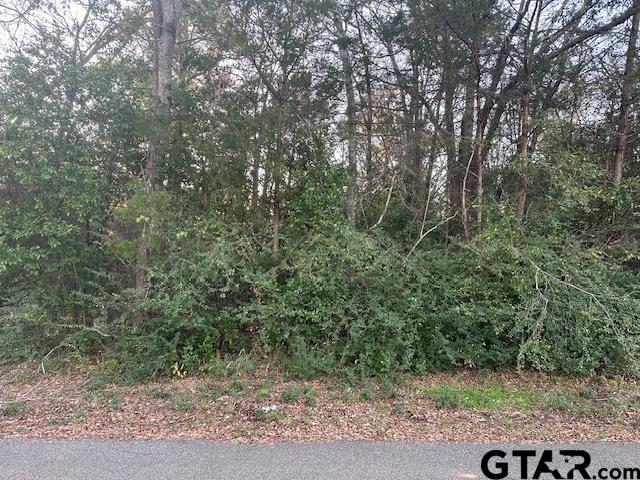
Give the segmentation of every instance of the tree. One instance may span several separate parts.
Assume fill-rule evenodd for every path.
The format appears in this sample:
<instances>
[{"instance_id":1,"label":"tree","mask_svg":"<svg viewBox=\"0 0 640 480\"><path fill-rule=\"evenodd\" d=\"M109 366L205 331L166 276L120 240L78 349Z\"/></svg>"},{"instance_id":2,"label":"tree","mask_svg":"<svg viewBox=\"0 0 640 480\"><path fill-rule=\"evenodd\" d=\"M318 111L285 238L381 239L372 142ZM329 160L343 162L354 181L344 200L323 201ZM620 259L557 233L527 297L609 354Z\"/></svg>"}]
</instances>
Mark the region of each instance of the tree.
<instances>
[{"instance_id":1,"label":"tree","mask_svg":"<svg viewBox=\"0 0 640 480\"><path fill-rule=\"evenodd\" d=\"M180 20L181 12L181 0L153 0L153 16L152 20L153 42L152 96L151 131L148 150L143 171L143 176L145 192L151 194L156 188L157 166L160 160L165 158L169 149L170 135L169 130L170 116L173 57ZM154 226L152 222L144 223L142 228L139 257L135 273L135 284L139 295L144 295L146 291L146 273L148 258L148 242L146 237L153 231ZM136 316L135 324L140 324L142 316Z\"/></svg>"},{"instance_id":2,"label":"tree","mask_svg":"<svg viewBox=\"0 0 640 480\"><path fill-rule=\"evenodd\" d=\"M272 254L277 258L281 248L281 230L284 218L284 191L293 179L290 170L299 138L299 130L306 130L306 119L301 123L301 113L321 112L318 107L324 102L322 96L317 97L312 93L314 61L311 50L319 36L318 12L311 2L269 0L264 2L242 1L230 3L227 10L228 22L224 30L231 39L231 47L242 61L247 61L268 93L268 107L272 139L268 148L262 185L263 195L271 195L272 237Z\"/></svg>"},{"instance_id":3,"label":"tree","mask_svg":"<svg viewBox=\"0 0 640 480\"><path fill-rule=\"evenodd\" d=\"M640 12L636 11L631 19L631 27L629 35L621 92L621 96L620 107L617 124L615 151L615 156L613 164L613 182L614 186L619 187L622 181L627 140L628 120L632 91L637 80L636 63L636 58L638 31L640 22ZM640 6L640 2L635 2L636 6Z\"/></svg>"},{"instance_id":4,"label":"tree","mask_svg":"<svg viewBox=\"0 0 640 480\"><path fill-rule=\"evenodd\" d=\"M350 40L347 36L346 32L344 15L340 6L336 6L334 11L331 13L336 35L336 43L338 47L343 77L344 89L346 96L347 149L349 178L346 211L347 216L350 220L354 220L357 201L357 183L358 179L357 156L357 107L356 103L352 61L350 47Z\"/></svg>"},{"instance_id":5,"label":"tree","mask_svg":"<svg viewBox=\"0 0 640 480\"><path fill-rule=\"evenodd\" d=\"M149 143L149 151L146 161L143 175L145 182L145 187L148 192L152 192L156 187L156 173L158 161L167 154L170 139L169 132L173 57L181 14L181 0L153 0L153 17L152 22L153 40L152 99L154 103L151 117L152 123L156 125L153 129Z\"/></svg>"}]
</instances>

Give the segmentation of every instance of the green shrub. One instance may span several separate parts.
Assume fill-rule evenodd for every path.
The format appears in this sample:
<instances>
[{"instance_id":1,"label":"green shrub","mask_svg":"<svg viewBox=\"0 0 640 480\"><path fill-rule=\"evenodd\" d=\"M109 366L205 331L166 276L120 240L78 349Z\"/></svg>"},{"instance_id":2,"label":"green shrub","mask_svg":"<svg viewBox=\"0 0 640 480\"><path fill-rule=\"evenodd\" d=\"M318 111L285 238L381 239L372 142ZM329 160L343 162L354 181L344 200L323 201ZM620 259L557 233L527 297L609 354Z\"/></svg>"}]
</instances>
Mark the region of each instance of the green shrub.
<instances>
[{"instance_id":1,"label":"green shrub","mask_svg":"<svg viewBox=\"0 0 640 480\"><path fill-rule=\"evenodd\" d=\"M55 354L101 352L110 366L105 375L112 381L136 382L159 374L169 374L176 363L189 374L200 371L222 376L257 369L254 353L276 355L290 371L303 378L332 373L356 383L373 374L387 379L400 372L418 372L462 366L489 368L513 365L574 374L592 374L596 372L638 372L638 347L640 343L640 295L638 274L604 258L601 252L566 235L551 235L495 222L473 240L451 239L447 248L425 245L408 256L400 243L382 234L363 233L341 223L306 232L298 243L289 243L277 263L265 255L263 237L251 237L227 224L214 222L176 228L163 257L150 262L148 276L149 290L143 299L127 288L115 293L105 286L93 289L97 294L83 300L95 310L94 326L86 327L77 320L58 318L46 299L33 294L4 300L0 309L0 358L8 362L40 357L62 344ZM131 329L131 317L141 310L148 315L139 329Z\"/></svg>"},{"instance_id":2,"label":"green shrub","mask_svg":"<svg viewBox=\"0 0 640 480\"><path fill-rule=\"evenodd\" d=\"M303 360L313 364L313 370L325 372L343 368L354 368L367 372L383 372L411 367L416 356L415 347L418 323L406 314L411 302L406 300L411 288L411 277L405 276L398 266L401 261L400 253L389 247L388 251L375 239L346 228L341 228L332 236L313 234L304 244L289 250L270 289L263 292L262 302L252 302L245 314L262 320L264 342L277 350L282 348L298 361Z\"/></svg>"}]
</instances>

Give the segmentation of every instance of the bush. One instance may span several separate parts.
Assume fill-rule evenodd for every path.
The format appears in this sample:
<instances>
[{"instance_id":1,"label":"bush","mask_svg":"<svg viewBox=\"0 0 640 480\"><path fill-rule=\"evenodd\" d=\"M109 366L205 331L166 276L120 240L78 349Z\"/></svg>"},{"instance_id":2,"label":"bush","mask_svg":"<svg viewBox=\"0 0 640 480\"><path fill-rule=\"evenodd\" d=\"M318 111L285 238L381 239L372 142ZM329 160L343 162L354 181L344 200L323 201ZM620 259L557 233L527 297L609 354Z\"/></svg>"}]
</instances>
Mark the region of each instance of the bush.
<instances>
[{"instance_id":1,"label":"bush","mask_svg":"<svg viewBox=\"0 0 640 480\"><path fill-rule=\"evenodd\" d=\"M243 315L260 318L264 341L270 347L288 352L297 370L334 373L346 369L368 374L470 365L475 367L517 365L576 374L590 374L597 370L616 371L637 371L640 299L633 289L637 276L601 261L590 251L565 240L552 243L548 239L496 229L471 241L456 241L447 252L439 248L424 252L417 252L406 261L393 242L344 228L331 235L312 235L304 245L288 252L271 290L261 292L262 301L249 304Z\"/></svg>"},{"instance_id":2,"label":"bush","mask_svg":"<svg viewBox=\"0 0 640 480\"><path fill-rule=\"evenodd\" d=\"M309 230L298 244L288 244L277 264L261 249L266 242L223 223L212 222L177 228L167 237L165 253L150 263L147 294L143 299L127 289L118 292L96 288L82 300L96 311L94 327L56 317L56 312L46 308L47 300L34 294L5 300L0 310L0 336L2 361L18 361L44 354L60 344L80 353L101 352L111 364L109 378L133 382L160 374L169 374L176 364L180 372L216 371L221 358L247 352L276 354L296 374L306 379L319 374L339 374L353 381L371 375L389 376L401 371L416 372L460 366L497 367L512 365L577 374L598 372L638 372L638 346L640 342L640 296L637 273L605 260L597 249L583 246L571 237L541 235L497 223L472 240L452 240L446 250L439 246L414 251L408 258L399 243L381 234L362 233L345 224L323 224L323 231ZM143 310L147 317L139 329L130 329L132 315Z\"/></svg>"},{"instance_id":3,"label":"bush","mask_svg":"<svg viewBox=\"0 0 640 480\"><path fill-rule=\"evenodd\" d=\"M139 298L132 292L123 292L119 316L120 328L118 348L113 351L121 364L135 364L135 376L145 377L159 373L168 373L175 363L188 372L207 370L223 354L239 352L250 347L251 329L236 312L240 305L250 300L258 275L254 274L252 260L256 259L256 251L247 238L225 225L224 235L216 224L199 224L187 230L177 230L162 261L151 266L148 274L149 290L145 298ZM127 329L133 312L144 311L147 317L137 331L121 334Z\"/></svg>"},{"instance_id":4,"label":"bush","mask_svg":"<svg viewBox=\"0 0 640 480\"><path fill-rule=\"evenodd\" d=\"M45 308L46 301L34 294L17 293L0 305L0 363L9 363L30 360L45 354L62 342L65 337L69 332L63 324L55 322L52 317L52 313Z\"/></svg>"},{"instance_id":5,"label":"bush","mask_svg":"<svg viewBox=\"0 0 640 480\"><path fill-rule=\"evenodd\" d=\"M403 275L397 264L402 261L399 252L391 247L386 252L377 240L343 226L330 236L316 233L310 235L304 243L288 251L269 288L259 292L260 301L254 301L245 308L244 316L260 319L264 343L277 350L282 349L291 355L295 363L312 364L312 369L323 373L343 368L355 368L364 372L384 372L396 369L409 369L415 362L416 353L417 323L406 315L410 302L405 301L410 292L410 278Z\"/></svg>"}]
</instances>

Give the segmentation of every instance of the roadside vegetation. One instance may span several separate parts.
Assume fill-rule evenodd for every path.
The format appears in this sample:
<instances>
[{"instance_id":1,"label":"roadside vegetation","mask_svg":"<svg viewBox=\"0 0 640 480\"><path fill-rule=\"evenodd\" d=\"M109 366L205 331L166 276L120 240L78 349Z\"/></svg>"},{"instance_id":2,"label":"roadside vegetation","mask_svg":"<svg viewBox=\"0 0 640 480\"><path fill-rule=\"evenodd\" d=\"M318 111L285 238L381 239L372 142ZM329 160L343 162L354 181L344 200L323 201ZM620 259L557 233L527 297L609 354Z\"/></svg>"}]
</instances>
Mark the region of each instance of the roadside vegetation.
<instances>
[{"instance_id":1,"label":"roadside vegetation","mask_svg":"<svg viewBox=\"0 0 640 480\"><path fill-rule=\"evenodd\" d=\"M130 385L95 381L96 365L57 367L54 372L43 374L32 364L0 368L0 436L147 438L195 438L249 442L315 441L325 440L388 439L457 441L555 441L600 440L640 441L640 386L636 380L627 378L584 377L579 379L530 371L503 370L491 372L468 369L399 378L392 384L378 379L351 385L330 377L304 381L265 362L259 368L234 370L221 375L163 378Z\"/></svg>"},{"instance_id":2,"label":"roadside vegetation","mask_svg":"<svg viewBox=\"0 0 640 480\"><path fill-rule=\"evenodd\" d=\"M520 369L530 375L590 377L584 391L447 383L422 386L411 393L441 409L602 412L619 401L621 410L636 407L631 397L600 398L598 379L635 378L640 372L640 132L637 58L638 2L592 2L522 1L519 12L510 2L386 1L95 1L19 2L0 4L0 223L0 365L11 376L11 365L36 364L42 374L81 365L91 367L75 414L87 416L95 404L114 413L127 408L127 389L149 388L149 399L181 416L204 409L198 393L177 392L160 382L208 382L212 377L231 379L203 394L208 399L249 395L248 416L283 422L287 412L260 408L272 404L314 407L323 398L312 382L327 378L353 389L353 398L396 402L396 386L408 377L468 369L480 372ZM248 393L240 372L260 370L265 363L295 382L282 389L267 374ZM28 415L28 400L6 399L3 417Z\"/></svg>"}]
</instances>

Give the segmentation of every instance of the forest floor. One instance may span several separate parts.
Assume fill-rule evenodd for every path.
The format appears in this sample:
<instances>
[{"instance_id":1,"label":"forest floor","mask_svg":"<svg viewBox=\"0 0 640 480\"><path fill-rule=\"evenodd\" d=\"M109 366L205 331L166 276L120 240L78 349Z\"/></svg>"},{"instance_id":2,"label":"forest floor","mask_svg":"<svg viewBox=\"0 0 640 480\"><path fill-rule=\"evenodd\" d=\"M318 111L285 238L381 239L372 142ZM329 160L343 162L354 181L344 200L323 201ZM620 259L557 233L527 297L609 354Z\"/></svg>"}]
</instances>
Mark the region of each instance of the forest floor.
<instances>
[{"instance_id":1,"label":"forest floor","mask_svg":"<svg viewBox=\"0 0 640 480\"><path fill-rule=\"evenodd\" d=\"M394 385L370 383L354 387L341 386L337 380L323 379L306 382L292 379L265 366L251 371L238 371L224 378L211 378L203 375L167 378L130 386L107 383L92 366L58 368L43 374L36 364L0 367L0 437L103 438L137 439L184 438L260 443L299 441L361 440L487 441L640 441L640 381L627 378L568 378L527 371L486 372L467 369L404 379Z\"/></svg>"}]
</instances>

